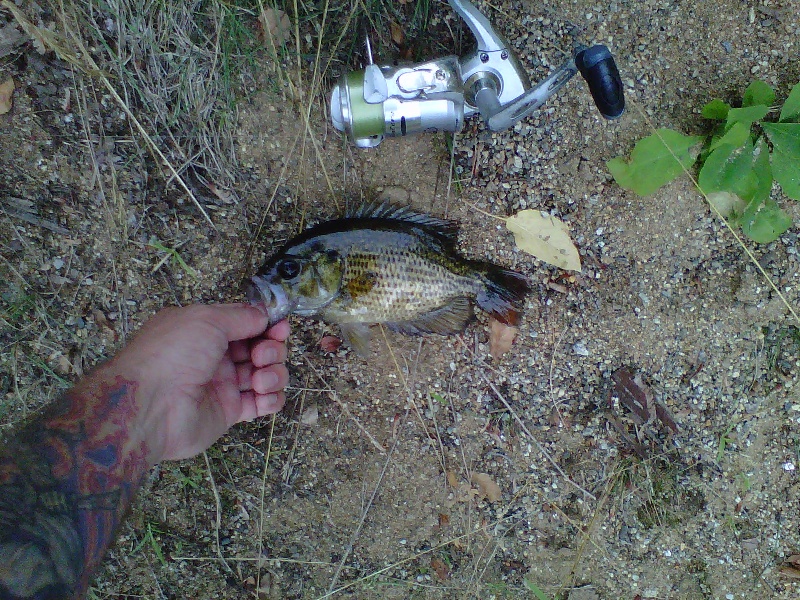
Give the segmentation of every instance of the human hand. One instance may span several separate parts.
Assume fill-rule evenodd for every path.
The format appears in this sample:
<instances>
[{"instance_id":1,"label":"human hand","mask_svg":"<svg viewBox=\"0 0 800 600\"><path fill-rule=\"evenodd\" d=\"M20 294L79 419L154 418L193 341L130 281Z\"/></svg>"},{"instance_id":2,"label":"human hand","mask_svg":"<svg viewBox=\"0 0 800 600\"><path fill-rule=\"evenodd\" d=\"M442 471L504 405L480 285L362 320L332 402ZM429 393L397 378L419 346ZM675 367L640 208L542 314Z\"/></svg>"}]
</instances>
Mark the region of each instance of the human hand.
<instances>
[{"instance_id":1,"label":"human hand","mask_svg":"<svg viewBox=\"0 0 800 600\"><path fill-rule=\"evenodd\" d=\"M163 309L144 325L134 339L109 365L115 371L131 377L139 384L137 394L142 400L142 424L153 463L161 460L187 458L205 450L234 424L277 412L283 407L285 400L282 390L288 382L288 371L283 363L288 355L285 341L290 333L288 323L282 320L267 331L268 319L259 309L243 304L200 305Z\"/></svg>"}]
</instances>

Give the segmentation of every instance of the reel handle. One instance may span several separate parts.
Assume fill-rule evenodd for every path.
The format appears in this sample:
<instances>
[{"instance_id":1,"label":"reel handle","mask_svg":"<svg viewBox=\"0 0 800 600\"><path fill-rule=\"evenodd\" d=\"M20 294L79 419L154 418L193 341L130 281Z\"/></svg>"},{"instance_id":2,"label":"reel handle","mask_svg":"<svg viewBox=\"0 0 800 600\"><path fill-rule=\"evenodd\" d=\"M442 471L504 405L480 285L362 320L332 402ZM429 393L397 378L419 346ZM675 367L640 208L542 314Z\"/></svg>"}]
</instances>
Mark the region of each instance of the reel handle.
<instances>
[{"instance_id":1,"label":"reel handle","mask_svg":"<svg viewBox=\"0 0 800 600\"><path fill-rule=\"evenodd\" d=\"M611 120L619 118L623 114L625 107L625 102L622 82L613 56L606 45L596 45L578 51L575 56L575 64L588 85L590 92L599 111L605 118Z\"/></svg>"}]
</instances>

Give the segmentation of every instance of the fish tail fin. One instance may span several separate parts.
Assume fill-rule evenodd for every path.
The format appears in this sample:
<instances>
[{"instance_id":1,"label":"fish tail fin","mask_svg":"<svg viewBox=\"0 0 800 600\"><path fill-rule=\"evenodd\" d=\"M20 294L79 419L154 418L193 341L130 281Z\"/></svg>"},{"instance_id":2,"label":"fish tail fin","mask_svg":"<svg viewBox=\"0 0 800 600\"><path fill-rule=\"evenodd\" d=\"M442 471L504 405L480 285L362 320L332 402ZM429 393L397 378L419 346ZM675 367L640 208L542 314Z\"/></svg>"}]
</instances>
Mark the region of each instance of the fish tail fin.
<instances>
[{"instance_id":1,"label":"fish tail fin","mask_svg":"<svg viewBox=\"0 0 800 600\"><path fill-rule=\"evenodd\" d=\"M530 289L527 279L520 273L489 264L485 264L480 270L482 281L485 287L477 294L476 301L478 306L503 323L513 326L518 324L523 310L525 297Z\"/></svg>"}]
</instances>

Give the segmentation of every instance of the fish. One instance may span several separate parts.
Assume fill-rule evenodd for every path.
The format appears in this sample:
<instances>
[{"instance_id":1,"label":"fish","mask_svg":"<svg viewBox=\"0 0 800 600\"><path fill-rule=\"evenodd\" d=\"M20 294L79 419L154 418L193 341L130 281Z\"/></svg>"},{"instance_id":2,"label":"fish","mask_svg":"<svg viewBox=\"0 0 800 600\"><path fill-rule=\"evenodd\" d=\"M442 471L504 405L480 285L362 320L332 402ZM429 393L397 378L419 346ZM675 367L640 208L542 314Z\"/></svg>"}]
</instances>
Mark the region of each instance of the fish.
<instances>
[{"instance_id":1,"label":"fish","mask_svg":"<svg viewBox=\"0 0 800 600\"><path fill-rule=\"evenodd\" d=\"M459 255L456 248L458 225L453 221L432 216L407 206L365 203L349 211L342 217L308 228L292 239L270 257L250 280L246 294L251 303L263 305L272 324L292 314L320 319L340 327L344 341L362 356L369 357L370 326L380 323L394 331L410 335L433 334L449 335L462 332L474 316L474 304L506 325L518 325L530 285L524 275L488 262L467 259Z\"/></svg>"}]
</instances>

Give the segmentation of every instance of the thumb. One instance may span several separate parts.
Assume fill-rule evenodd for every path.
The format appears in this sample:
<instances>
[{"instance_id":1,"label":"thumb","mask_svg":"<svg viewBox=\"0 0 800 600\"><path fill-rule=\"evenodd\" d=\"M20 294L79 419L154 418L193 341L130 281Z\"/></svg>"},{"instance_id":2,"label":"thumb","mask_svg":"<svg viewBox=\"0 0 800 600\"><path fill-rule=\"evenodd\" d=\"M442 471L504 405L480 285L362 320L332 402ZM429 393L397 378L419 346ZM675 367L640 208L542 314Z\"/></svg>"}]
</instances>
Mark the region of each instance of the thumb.
<instances>
[{"instance_id":1,"label":"thumb","mask_svg":"<svg viewBox=\"0 0 800 600\"><path fill-rule=\"evenodd\" d=\"M251 338L262 334L267 328L269 321L266 314L253 306L243 303L229 304L209 305L205 308L210 311L209 320L226 335L228 342Z\"/></svg>"}]
</instances>

